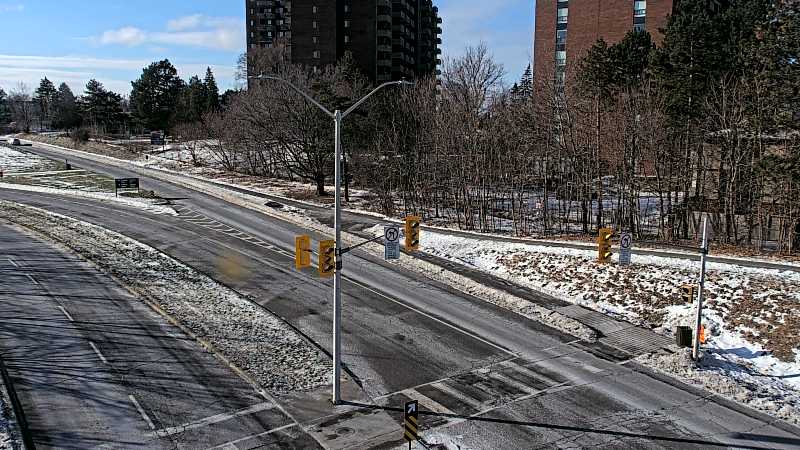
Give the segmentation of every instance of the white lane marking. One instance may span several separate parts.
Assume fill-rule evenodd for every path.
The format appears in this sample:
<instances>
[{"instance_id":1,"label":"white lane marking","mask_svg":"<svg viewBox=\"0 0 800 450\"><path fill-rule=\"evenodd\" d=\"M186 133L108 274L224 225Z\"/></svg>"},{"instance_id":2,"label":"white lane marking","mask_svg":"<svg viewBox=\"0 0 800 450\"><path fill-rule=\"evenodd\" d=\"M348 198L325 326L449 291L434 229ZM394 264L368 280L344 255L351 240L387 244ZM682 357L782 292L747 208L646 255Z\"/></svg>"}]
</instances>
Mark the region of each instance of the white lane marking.
<instances>
[{"instance_id":1,"label":"white lane marking","mask_svg":"<svg viewBox=\"0 0 800 450\"><path fill-rule=\"evenodd\" d=\"M513 387L528 395L537 393L539 391L535 389L509 377L501 373L497 372L491 372L487 374L488 377L496 380Z\"/></svg>"},{"instance_id":2,"label":"white lane marking","mask_svg":"<svg viewBox=\"0 0 800 450\"><path fill-rule=\"evenodd\" d=\"M74 320L64 307L59 305L58 307L67 318L70 322L74 322Z\"/></svg>"},{"instance_id":3,"label":"white lane marking","mask_svg":"<svg viewBox=\"0 0 800 450\"><path fill-rule=\"evenodd\" d=\"M155 425L139 403L133 395L129 395L129 398L137 410L143 418L151 430L155 430Z\"/></svg>"},{"instance_id":4,"label":"white lane marking","mask_svg":"<svg viewBox=\"0 0 800 450\"><path fill-rule=\"evenodd\" d=\"M431 388L432 387L439 390L471 406L475 409L479 411L484 407L481 401L470 396L465 393L461 392L443 382L431 384Z\"/></svg>"},{"instance_id":5,"label":"white lane marking","mask_svg":"<svg viewBox=\"0 0 800 450\"><path fill-rule=\"evenodd\" d=\"M241 410L230 413L224 413L211 416L186 424L174 427L167 428L150 433L148 437L162 438L218 423L238 417L245 416L267 410L275 408L276 404L269 402L263 402Z\"/></svg>"},{"instance_id":6,"label":"white lane marking","mask_svg":"<svg viewBox=\"0 0 800 450\"><path fill-rule=\"evenodd\" d=\"M9 258L7 258L8 262L12 264L14 266L18 268L20 267L13 259Z\"/></svg>"},{"instance_id":7,"label":"white lane marking","mask_svg":"<svg viewBox=\"0 0 800 450\"><path fill-rule=\"evenodd\" d=\"M247 440L265 436L293 427L298 426L298 424L290 424L279 427L257 434L249 436L222 444L208 449L206 450L213 450L220 449L218 450L229 449L236 449L236 444L243 442Z\"/></svg>"},{"instance_id":8,"label":"white lane marking","mask_svg":"<svg viewBox=\"0 0 800 450\"><path fill-rule=\"evenodd\" d=\"M421 393L415 389L408 389L401 392L408 397L418 401L420 405L424 407L433 412L443 414L449 414L454 415L455 413L443 405L428 397Z\"/></svg>"},{"instance_id":9,"label":"white lane marking","mask_svg":"<svg viewBox=\"0 0 800 450\"><path fill-rule=\"evenodd\" d=\"M32 275L28 274L26 274L26 277L32 282L37 285L41 285L40 284Z\"/></svg>"},{"instance_id":10,"label":"white lane marking","mask_svg":"<svg viewBox=\"0 0 800 450\"><path fill-rule=\"evenodd\" d=\"M473 333L450 324L427 313L411 305L392 298L372 288L350 278L345 276L344 279L349 282L364 289L415 312L436 322L439 323L481 342L510 355L516 356L516 354L487 340L480 337Z\"/></svg>"},{"instance_id":11,"label":"white lane marking","mask_svg":"<svg viewBox=\"0 0 800 450\"><path fill-rule=\"evenodd\" d=\"M98 348L93 342L89 341L89 343L92 348L104 364L108 365L109 364L108 360L104 357Z\"/></svg>"}]
</instances>

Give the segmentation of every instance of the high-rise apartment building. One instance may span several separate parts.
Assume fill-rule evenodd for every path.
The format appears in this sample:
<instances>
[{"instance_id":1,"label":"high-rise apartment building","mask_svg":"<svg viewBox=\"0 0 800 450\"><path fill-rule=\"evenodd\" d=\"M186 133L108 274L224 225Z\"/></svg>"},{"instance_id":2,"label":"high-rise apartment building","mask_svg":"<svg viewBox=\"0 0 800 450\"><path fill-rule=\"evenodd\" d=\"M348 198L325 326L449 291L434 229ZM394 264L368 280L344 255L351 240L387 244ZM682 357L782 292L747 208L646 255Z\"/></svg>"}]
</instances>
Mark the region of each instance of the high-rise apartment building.
<instances>
[{"instance_id":1,"label":"high-rise apartment building","mask_svg":"<svg viewBox=\"0 0 800 450\"><path fill-rule=\"evenodd\" d=\"M595 42L601 38L610 44L620 41L630 30L647 30L657 43L664 39L659 30L663 29L673 9L674 0L536 0L536 8L534 63L534 77L538 82L554 80L558 83L563 83L570 71L575 66L574 62L582 58Z\"/></svg>"},{"instance_id":2,"label":"high-rise apartment building","mask_svg":"<svg viewBox=\"0 0 800 450\"><path fill-rule=\"evenodd\" d=\"M435 73L440 62L441 26L442 21L432 0L247 0L247 37L248 49L271 46L283 41L290 49L292 62L314 68L319 68L333 64L349 51L365 75L377 82L416 77Z\"/></svg>"}]
</instances>

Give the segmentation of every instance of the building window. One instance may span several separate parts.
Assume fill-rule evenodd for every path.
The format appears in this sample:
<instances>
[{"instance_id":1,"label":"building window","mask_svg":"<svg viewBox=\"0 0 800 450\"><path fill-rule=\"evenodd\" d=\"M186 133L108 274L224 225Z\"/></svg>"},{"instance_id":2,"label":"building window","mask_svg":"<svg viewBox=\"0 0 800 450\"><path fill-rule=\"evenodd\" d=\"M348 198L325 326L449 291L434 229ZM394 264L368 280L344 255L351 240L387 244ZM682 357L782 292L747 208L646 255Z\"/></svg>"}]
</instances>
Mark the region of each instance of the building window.
<instances>
[{"instance_id":1,"label":"building window","mask_svg":"<svg viewBox=\"0 0 800 450\"><path fill-rule=\"evenodd\" d=\"M644 23L635 23L633 28L635 32L645 32L646 30L646 24Z\"/></svg>"},{"instance_id":2,"label":"building window","mask_svg":"<svg viewBox=\"0 0 800 450\"><path fill-rule=\"evenodd\" d=\"M646 12L647 4L645 0L638 0L634 2L634 17L646 17Z\"/></svg>"},{"instance_id":3,"label":"building window","mask_svg":"<svg viewBox=\"0 0 800 450\"><path fill-rule=\"evenodd\" d=\"M346 43L350 43L350 36L346 35L344 37L344 42Z\"/></svg>"},{"instance_id":4,"label":"building window","mask_svg":"<svg viewBox=\"0 0 800 450\"><path fill-rule=\"evenodd\" d=\"M556 35L556 50L562 51L561 50L566 50L567 36L567 31L568 30L565 29L561 30L557 30Z\"/></svg>"},{"instance_id":5,"label":"building window","mask_svg":"<svg viewBox=\"0 0 800 450\"><path fill-rule=\"evenodd\" d=\"M320 52L319 50L315 50L313 53L313 58L318 59L320 58Z\"/></svg>"},{"instance_id":6,"label":"building window","mask_svg":"<svg viewBox=\"0 0 800 450\"><path fill-rule=\"evenodd\" d=\"M345 20L344 22L344 26L345 28L349 28L351 23L350 20Z\"/></svg>"},{"instance_id":7,"label":"building window","mask_svg":"<svg viewBox=\"0 0 800 450\"><path fill-rule=\"evenodd\" d=\"M559 8L557 11L557 23L567 23L568 21L569 8Z\"/></svg>"},{"instance_id":8,"label":"building window","mask_svg":"<svg viewBox=\"0 0 800 450\"><path fill-rule=\"evenodd\" d=\"M317 29L318 27L317 21L312 21L312 27L313 29Z\"/></svg>"},{"instance_id":9,"label":"building window","mask_svg":"<svg viewBox=\"0 0 800 450\"><path fill-rule=\"evenodd\" d=\"M315 44L319 43L318 42L318 38L317 36L313 36L312 38L312 42Z\"/></svg>"},{"instance_id":10,"label":"building window","mask_svg":"<svg viewBox=\"0 0 800 450\"><path fill-rule=\"evenodd\" d=\"M565 66L566 64L566 51L557 51L556 54L556 66Z\"/></svg>"},{"instance_id":11,"label":"building window","mask_svg":"<svg viewBox=\"0 0 800 450\"><path fill-rule=\"evenodd\" d=\"M316 14L318 11L318 10L317 6L312 6L312 13Z\"/></svg>"}]
</instances>

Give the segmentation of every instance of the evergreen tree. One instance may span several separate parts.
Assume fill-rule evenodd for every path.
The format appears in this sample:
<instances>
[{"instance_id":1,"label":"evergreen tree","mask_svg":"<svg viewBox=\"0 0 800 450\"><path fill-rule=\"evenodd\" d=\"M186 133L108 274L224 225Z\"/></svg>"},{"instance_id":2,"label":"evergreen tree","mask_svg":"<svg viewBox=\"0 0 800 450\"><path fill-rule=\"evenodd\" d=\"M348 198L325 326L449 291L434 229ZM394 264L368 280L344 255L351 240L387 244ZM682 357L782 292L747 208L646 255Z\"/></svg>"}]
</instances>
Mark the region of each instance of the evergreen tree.
<instances>
[{"instance_id":1,"label":"evergreen tree","mask_svg":"<svg viewBox=\"0 0 800 450\"><path fill-rule=\"evenodd\" d=\"M80 117L78 110L76 99L70 88L66 83L62 83L58 89L54 109L53 126L57 128L66 129L74 128L80 125Z\"/></svg>"},{"instance_id":2,"label":"evergreen tree","mask_svg":"<svg viewBox=\"0 0 800 450\"><path fill-rule=\"evenodd\" d=\"M177 117L176 113L179 105L182 101L185 87L185 83L178 77L177 70L167 59L162 61L153 63L144 69L140 78L132 83L132 90L130 100L135 117L145 127L151 130L168 130Z\"/></svg>"},{"instance_id":3,"label":"evergreen tree","mask_svg":"<svg viewBox=\"0 0 800 450\"><path fill-rule=\"evenodd\" d=\"M99 81L93 79L88 82L83 96L80 101L80 110L84 123L111 132L119 130L123 122L122 97L118 94L108 91L104 87Z\"/></svg>"},{"instance_id":4,"label":"evergreen tree","mask_svg":"<svg viewBox=\"0 0 800 450\"><path fill-rule=\"evenodd\" d=\"M8 97L5 91L0 87L0 127L8 125L11 121L11 109L8 101Z\"/></svg>"},{"instance_id":5,"label":"evergreen tree","mask_svg":"<svg viewBox=\"0 0 800 450\"><path fill-rule=\"evenodd\" d=\"M46 77L40 81L40 84L34 93L34 100L38 107L40 116L39 118L40 128L44 126L45 123L51 123L53 112L53 107L57 99L58 92L53 83Z\"/></svg>"},{"instance_id":6,"label":"evergreen tree","mask_svg":"<svg viewBox=\"0 0 800 450\"><path fill-rule=\"evenodd\" d=\"M520 95L524 96L526 98L533 96L533 78L531 65L529 64L523 74L518 86Z\"/></svg>"},{"instance_id":7,"label":"evergreen tree","mask_svg":"<svg viewBox=\"0 0 800 450\"><path fill-rule=\"evenodd\" d=\"M177 119L178 122L194 122L199 121L204 113L206 112L208 97L205 84L200 80L198 76L193 76L189 81L188 85L184 90L182 100L181 113Z\"/></svg>"},{"instance_id":8,"label":"evergreen tree","mask_svg":"<svg viewBox=\"0 0 800 450\"><path fill-rule=\"evenodd\" d=\"M206 96L204 112L209 112L218 111L220 108L220 96L219 89L212 71L208 66L204 81L205 94Z\"/></svg>"}]
</instances>

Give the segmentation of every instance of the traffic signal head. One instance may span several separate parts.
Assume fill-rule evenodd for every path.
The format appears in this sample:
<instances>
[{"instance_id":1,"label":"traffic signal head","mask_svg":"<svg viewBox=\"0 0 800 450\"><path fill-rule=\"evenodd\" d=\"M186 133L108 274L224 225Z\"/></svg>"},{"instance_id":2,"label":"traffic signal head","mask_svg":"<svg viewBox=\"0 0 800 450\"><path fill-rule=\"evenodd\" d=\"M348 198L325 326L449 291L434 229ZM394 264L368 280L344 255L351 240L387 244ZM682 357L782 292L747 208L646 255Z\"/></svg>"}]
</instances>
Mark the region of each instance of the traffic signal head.
<instances>
[{"instance_id":1,"label":"traffic signal head","mask_svg":"<svg viewBox=\"0 0 800 450\"><path fill-rule=\"evenodd\" d=\"M419 250L420 244L420 230L421 218L417 216L407 216L405 222L405 247L407 252L415 252Z\"/></svg>"},{"instance_id":2,"label":"traffic signal head","mask_svg":"<svg viewBox=\"0 0 800 450\"><path fill-rule=\"evenodd\" d=\"M329 277L333 276L336 270L336 255L335 240L327 240L325 241L321 241L319 247L319 274L323 277Z\"/></svg>"},{"instance_id":3,"label":"traffic signal head","mask_svg":"<svg viewBox=\"0 0 800 450\"><path fill-rule=\"evenodd\" d=\"M311 245L311 240L310 236L300 236L296 238L296 246L295 263L298 270L310 267L312 266L311 257L312 252Z\"/></svg>"},{"instance_id":4,"label":"traffic signal head","mask_svg":"<svg viewBox=\"0 0 800 450\"><path fill-rule=\"evenodd\" d=\"M613 255L611 243L611 240L613 236L613 231L609 228L600 228L597 242L598 244L598 261L604 263L609 261Z\"/></svg>"},{"instance_id":5,"label":"traffic signal head","mask_svg":"<svg viewBox=\"0 0 800 450\"><path fill-rule=\"evenodd\" d=\"M686 285L682 287L683 293L682 297L686 303L692 303L694 302L695 294L695 286L691 285Z\"/></svg>"}]
</instances>

